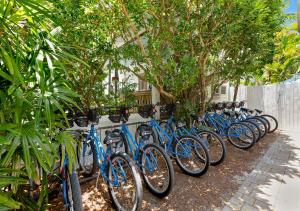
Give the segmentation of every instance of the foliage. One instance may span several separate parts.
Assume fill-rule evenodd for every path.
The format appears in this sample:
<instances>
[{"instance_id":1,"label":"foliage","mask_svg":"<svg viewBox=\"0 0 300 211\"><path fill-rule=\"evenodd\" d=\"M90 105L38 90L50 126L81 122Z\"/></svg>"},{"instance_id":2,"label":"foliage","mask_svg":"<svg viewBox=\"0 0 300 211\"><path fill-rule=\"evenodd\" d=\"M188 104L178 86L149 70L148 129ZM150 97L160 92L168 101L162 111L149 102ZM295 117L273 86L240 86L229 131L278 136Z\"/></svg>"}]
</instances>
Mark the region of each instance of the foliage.
<instances>
[{"instance_id":1,"label":"foliage","mask_svg":"<svg viewBox=\"0 0 300 211\"><path fill-rule=\"evenodd\" d=\"M173 99L188 99L200 105L202 114L205 108L205 102L207 98L207 89L212 84L220 84L234 76L240 76L254 71L271 57L274 46L272 45L273 34L280 26L284 19L282 11L283 0L263 1L258 0L228 1L219 0L215 1L208 0L194 1L130 1L126 3L115 4L112 12L124 14L118 17L119 23L118 27L122 27L122 35L123 40L137 39L135 42L129 42L123 46L123 57L131 62L131 71L155 85L163 96ZM145 77L138 73L145 72Z\"/></svg>"},{"instance_id":2,"label":"foliage","mask_svg":"<svg viewBox=\"0 0 300 211\"><path fill-rule=\"evenodd\" d=\"M295 30L297 29L297 25L295 23L292 27L284 28L280 32L276 33L275 43L276 47L275 49L275 53L273 57L273 61L264 67L264 72L262 76L262 81L265 83L275 83L283 81L288 79L294 74L300 71L300 38L299 34Z\"/></svg>"},{"instance_id":3,"label":"foliage","mask_svg":"<svg viewBox=\"0 0 300 211\"><path fill-rule=\"evenodd\" d=\"M118 31L114 23L114 13L108 13L104 4L96 0L82 1L73 1L63 0L65 1L60 1L55 4L57 16L57 24L64 29L60 39L71 51L75 55L83 60L86 64L79 62L75 64L76 69L71 69L68 73L68 80L70 81L72 89L81 95L81 102L83 106L88 108L92 106L100 105L108 103L112 103L110 99L114 100L114 96L106 96L104 80L108 74L108 70L119 69L118 49L116 47L116 40L118 36Z\"/></svg>"},{"instance_id":4,"label":"foliage","mask_svg":"<svg viewBox=\"0 0 300 211\"><path fill-rule=\"evenodd\" d=\"M59 28L49 31L53 23L50 18L50 5L48 1L14 0L15 1L5 0L0 3L0 31L1 35L0 46L0 79L1 83L0 98L0 118L1 124L0 128L1 140L0 163L1 209L20 208L21 204L15 200L22 200L24 207L27 202L22 193L19 192L21 184L30 179L39 180L39 172L38 165L45 173L52 173L54 162L58 157L58 145L63 143L71 157L75 154L72 148L73 141L63 142L64 138L56 139L57 131L61 117L65 117L64 107L75 105L74 99L77 95L69 87L65 79L66 71L65 64L71 62L72 56L56 45L55 35L59 32ZM47 203L40 199L44 203L39 203L37 209L39 209ZM10 185L11 189L6 189L7 185ZM12 171L2 171L8 168Z\"/></svg>"}]
</instances>

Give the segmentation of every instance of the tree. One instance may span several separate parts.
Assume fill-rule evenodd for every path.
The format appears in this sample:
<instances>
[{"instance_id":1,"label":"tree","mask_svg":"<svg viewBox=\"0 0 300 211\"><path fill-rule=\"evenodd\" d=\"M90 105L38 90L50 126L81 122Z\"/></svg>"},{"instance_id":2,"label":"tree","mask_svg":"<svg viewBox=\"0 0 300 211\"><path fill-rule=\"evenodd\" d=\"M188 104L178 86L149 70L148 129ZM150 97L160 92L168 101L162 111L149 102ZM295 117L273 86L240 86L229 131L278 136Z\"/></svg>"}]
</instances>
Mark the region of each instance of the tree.
<instances>
[{"instance_id":1,"label":"tree","mask_svg":"<svg viewBox=\"0 0 300 211\"><path fill-rule=\"evenodd\" d=\"M300 68L300 37L296 30L297 28L297 24L295 24L291 27L287 27L281 30L280 32L276 33L275 43L276 47L275 49L275 53L273 57L273 61L265 66L263 69L264 71L262 77L261 75L261 80L265 83L275 83L283 81L288 79L296 73L300 71L299 66Z\"/></svg>"},{"instance_id":2,"label":"tree","mask_svg":"<svg viewBox=\"0 0 300 211\"><path fill-rule=\"evenodd\" d=\"M263 53L267 47L271 47L269 51L272 52L272 33L277 30L282 18L282 13L281 9L283 5L281 0L268 1L252 1L248 0L238 1L213 1L209 0L189 1L143 1L114 4L114 11L124 15L119 17L118 27L122 28L122 35L123 40L135 39L135 42L130 42L123 47L123 58L131 61L130 71L134 72L138 77L151 83L156 86L162 95L171 99L188 99L198 103L202 114L205 110L205 102L207 98L207 90L212 84L217 86L233 75L237 75L238 71L233 68L243 60L243 65L239 65L239 70L250 62L247 56L252 51L257 52L256 56L264 57ZM253 42L258 43L264 40L264 50L258 51L255 46L249 49ZM138 74L143 71L145 75ZM243 27L247 28L243 31Z\"/></svg>"},{"instance_id":3,"label":"tree","mask_svg":"<svg viewBox=\"0 0 300 211\"><path fill-rule=\"evenodd\" d=\"M1 148L0 157L0 210L18 209L22 206L33 209L45 209L47 204L47 177L43 178L42 188L39 201L34 206L22 191L21 187L30 180L39 180L37 165L46 173L51 173L54 168L54 162L58 157L58 149L59 143L66 147L71 163L75 156L74 141L65 133L56 134L57 125L61 126L62 117L66 117L64 107L75 106L74 99L78 96L69 87L65 79L66 63L72 63L72 56L57 46L55 36L59 31L59 27L52 30L53 24L51 17L51 4L47 1L3 0L0 4L0 79L1 83L0 98L0 144Z\"/></svg>"}]
</instances>

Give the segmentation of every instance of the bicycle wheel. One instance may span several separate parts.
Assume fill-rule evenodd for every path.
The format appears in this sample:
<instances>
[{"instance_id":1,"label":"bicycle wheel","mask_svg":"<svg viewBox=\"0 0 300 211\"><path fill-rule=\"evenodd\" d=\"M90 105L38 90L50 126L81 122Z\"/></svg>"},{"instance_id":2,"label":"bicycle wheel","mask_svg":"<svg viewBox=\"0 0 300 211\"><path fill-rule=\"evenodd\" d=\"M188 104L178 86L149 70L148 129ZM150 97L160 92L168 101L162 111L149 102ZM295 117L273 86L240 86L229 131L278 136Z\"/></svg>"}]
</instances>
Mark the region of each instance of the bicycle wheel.
<instances>
[{"instance_id":1,"label":"bicycle wheel","mask_svg":"<svg viewBox=\"0 0 300 211\"><path fill-rule=\"evenodd\" d=\"M139 125L135 133L135 139L139 144L142 140L145 144L152 143L159 143L157 137L156 133L152 128L150 125L144 124L140 124L142 125ZM145 132L149 132L145 135L143 133Z\"/></svg>"},{"instance_id":2,"label":"bicycle wheel","mask_svg":"<svg viewBox=\"0 0 300 211\"><path fill-rule=\"evenodd\" d=\"M174 150L176 162L181 169L182 171L191 176L200 176L206 173L209 167L210 162L209 155L209 154L204 144L195 137L191 136L182 136L177 139L179 140L174 140L173 150Z\"/></svg>"},{"instance_id":3,"label":"bicycle wheel","mask_svg":"<svg viewBox=\"0 0 300 211\"><path fill-rule=\"evenodd\" d=\"M136 168L130 159L128 155L122 152L118 152L110 155L110 161L109 165L106 170L107 170L108 182L107 181L109 191L114 207L118 210L124 211L127 210L138 210L141 208L142 198L142 193L143 195L141 180L140 176Z\"/></svg>"},{"instance_id":4,"label":"bicycle wheel","mask_svg":"<svg viewBox=\"0 0 300 211\"><path fill-rule=\"evenodd\" d=\"M172 136L172 128L171 130L170 125L169 127L167 121L161 121L159 124L160 127L170 136Z\"/></svg>"},{"instance_id":5,"label":"bicycle wheel","mask_svg":"<svg viewBox=\"0 0 300 211\"><path fill-rule=\"evenodd\" d=\"M266 135L270 129L270 123L265 117L261 116L255 116L255 118L259 119L265 123L266 127Z\"/></svg>"},{"instance_id":6,"label":"bicycle wheel","mask_svg":"<svg viewBox=\"0 0 300 211\"><path fill-rule=\"evenodd\" d=\"M247 121L250 121L254 123L259 127L261 134L261 138L262 138L266 135L268 130L267 125L262 119L256 117L252 117L252 118L247 119Z\"/></svg>"},{"instance_id":7,"label":"bicycle wheel","mask_svg":"<svg viewBox=\"0 0 300 211\"><path fill-rule=\"evenodd\" d=\"M259 126L257 125L253 122L247 120L243 121L242 122L246 124L253 130L255 137L255 142L259 141L261 137L261 132Z\"/></svg>"},{"instance_id":8,"label":"bicycle wheel","mask_svg":"<svg viewBox=\"0 0 300 211\"><path fill-rule=\"evenodd\" d=\"M159 197L164 197L168 195L171 191L173 187L174 181L174 172L172 163L169 157L166 153L163 148L155 144L146 144L143 148L140 153L140 159L139 161L141 165L141 169L146 185L150 192Z\"/></svg>"},{"instance_id":9,"label":"bicycle wheel","mask_svg":"<svg viewBox=\"0 0 300 211\"><path fill-rule=\"evenodd\" d=\"M231 124L227 131L227 136L231 144L238 148L243 149L247 149L252 147L255 142L255 136L253 132L250 127L243 123L235 123Z\"/></svg>"},{"instance_id":10,"label":"bicycle wheel","mask_svg":"<svg viewBox=\"0 0 300 211\"><path fill-rule=\"evenodd\" d=\"M78 178L76 171L74 171L70 174L68 171L67 182L68 184L67 189L68 205L67 210L72 211L83 211L83 207L82 200L80 184Z\"/></svg>"},{"instance_id":11,"label":"bicycle wheel","mask_svg":"<svg viewBox=\"0 0 300 211\"><path fill-rule=\"evenodd\" d=\"M226 148L224 143L221 137L217 134L215 132L203 130L203 131L198 132L197 135L199 137L200 141L204 142L204 145L207 145L205 144L206 142L208 146L207 147L209 155L210 160L210 164L214 166L215 165L217 165L223 162L226 156Z\"/></svg>"},{"instance_id":12,"label":"bicycle wheel","mask_svg":"<svg viewBox=\"0 0 300 211\"><path fill-rule=\"evenodd\" d=\"M82 175L85 177L89 177L93 175L98 171L97 158L95 150L94 142L91 140L86 141L80 142L81 146L77 146L77 158L80 168L82 171Z\"/></svg>"},{"instance_id":13,"label":"bicycle wheel","mask_svg":"<svg viewBox=\"0 0 300 211\"><path fill-rule=\"evenodd\" d=\"M278 126L278 122L276 118L270 115L264 114L266 115L261 115L261 117L263 117L268 121L270 126L268 132L268 133L272 133L277 130Z\"/></svg>"}]
</instances>

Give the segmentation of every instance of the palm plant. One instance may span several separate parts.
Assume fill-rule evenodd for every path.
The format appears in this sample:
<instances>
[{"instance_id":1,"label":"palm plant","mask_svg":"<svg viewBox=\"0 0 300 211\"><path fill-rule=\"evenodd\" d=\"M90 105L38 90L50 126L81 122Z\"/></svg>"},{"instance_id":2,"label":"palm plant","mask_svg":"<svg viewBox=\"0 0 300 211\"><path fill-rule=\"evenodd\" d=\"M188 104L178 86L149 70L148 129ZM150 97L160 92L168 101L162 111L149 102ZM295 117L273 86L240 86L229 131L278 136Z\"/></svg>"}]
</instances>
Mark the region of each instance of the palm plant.
<instances>
[{"instance_id":1,"label":"palm plant","mask_svg":"<svg viewBox=\"0 0 300 211\"><path fill-rule=\"evenodd\" d=\"M28 196L24 198L24 194L20 194L21 187L30 180L39 180L39 169L47 174L51 172L58 157L58 145L63 144L68 152L70 167L75 155L73 141L67 133L56 134L57 128L60 124L62 117L66 120L64 109L69 106L75 106L74 98L78 97L69 87L65 79L66 69L64 62L72 56L60 49L55 42L55 34L60 30L47 31L53 26L49 15L50 7L48 1L18 0L0 0L0 7L0 101L0 205L0 209L18 209L22 206L29 206ZM46 194L41 194L37 204L41 207L45 203ZM42 181L45 186L47 181Z\"/></svg>"}]
</instances>

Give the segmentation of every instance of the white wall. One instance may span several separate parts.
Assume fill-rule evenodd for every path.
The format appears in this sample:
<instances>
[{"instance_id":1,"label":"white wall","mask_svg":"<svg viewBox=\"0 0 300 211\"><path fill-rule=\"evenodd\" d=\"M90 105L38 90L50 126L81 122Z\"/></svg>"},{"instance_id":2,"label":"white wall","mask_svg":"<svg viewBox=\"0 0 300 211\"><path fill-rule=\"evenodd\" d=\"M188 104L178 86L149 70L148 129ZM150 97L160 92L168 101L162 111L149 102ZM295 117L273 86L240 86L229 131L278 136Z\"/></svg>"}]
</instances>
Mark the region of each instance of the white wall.
<instances>
[{"instance_id":1,"label":"white wall","mask_svg":"<svg viewBox=\"0 0 300 211\"><path fill-rule=\"evenodd\" d=\"M263 110L267 114L272 115L278 119L280 129L293 129L300 130L300 80L295 81L288 81L284 82L274 85L252 86L240 86L238 94L237 101L246 100L246 107L251 108L255 108ZM231 88L231 96L233 96L233 88Z\"/></svg>"}]
</instances>

